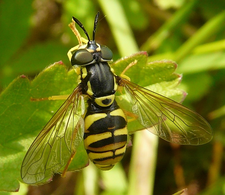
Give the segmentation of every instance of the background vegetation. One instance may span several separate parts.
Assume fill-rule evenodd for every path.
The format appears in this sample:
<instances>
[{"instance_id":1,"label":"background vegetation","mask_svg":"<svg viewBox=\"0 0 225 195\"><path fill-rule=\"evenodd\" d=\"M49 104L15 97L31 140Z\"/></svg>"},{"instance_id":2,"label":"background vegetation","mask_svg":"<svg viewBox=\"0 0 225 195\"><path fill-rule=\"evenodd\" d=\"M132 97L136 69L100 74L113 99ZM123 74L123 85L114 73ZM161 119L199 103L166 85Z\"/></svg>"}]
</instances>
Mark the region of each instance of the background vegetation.
<instances>
[{"instance_id":1,"label":"background vegetation","mask_svg":"<svg viewBox=\"0 0 225 195\"><path fill-rule=\"evenodd\" d=\"M179 65L176 72L184 74L180 87L189 94L183 104L203 115L210 123L214 131L214 139L208 144L201 146L181 146L173 145L162 140L158 140L149 133L135 133L134 146L129 148L121 164L117 166L110 172L101 172L90 165L82 171L73 173L68 173L65 178L55 177L51 183L38 187L31 187L21 184L20 190L15 194L85 194L89 195L96 194L146 194L167 195L188 187L188 194L199 194L203 195L220 194L225 194L224 159L223 149L224 145L224 117L225 109L224 105L225 93L224 87L225 63L225 1L217 0L212 1L208 0L201 1L197 0L110 0L106 1L100 0L16 0L12 1L0 0L0 87L3 92L1 97L6 103L9 98L19 99L20 91L15 91L15 94L5 94L4 89L17 77L22 74L27 76L31 79L49 65L62 60L66 66L71 67L66 55L69 49L78 43L67 25L71 20L71 15L83 22L88 32L92 32L93 24L93 19L98 10L101 14L96 39L100 43L106 45L114 51L114 60L141 51L147 51L149 55L148 61L167 59L175 60ZM11 171L6 175L1 175L1 171L8 165L6 160L0 167L0 176L3 183L5 178L11 177ZM2 141L3 140L8 128L0 129ZM3 142L0 142L0 157L4 157ZM59 89L62 94L68 92L68 89ZM4 105L0 105L2 117ZM17 136L16 132L8 132L13 136ZM15 166L20 167L20 163L14 161ZM9 194L9 192L0 192L0 194ZM58 79L66 77L61 74ZM60 87L60 81L55 85ZM16 182L14 190L18 188ZM16 125L12 122L7 125ZM68 85L72 85L67 79ZM15 144L11 148L17 148ZM46 82L51 82L47 78ZM23 86L22 82L19 87Z\"/></svg>"}]
</instances>

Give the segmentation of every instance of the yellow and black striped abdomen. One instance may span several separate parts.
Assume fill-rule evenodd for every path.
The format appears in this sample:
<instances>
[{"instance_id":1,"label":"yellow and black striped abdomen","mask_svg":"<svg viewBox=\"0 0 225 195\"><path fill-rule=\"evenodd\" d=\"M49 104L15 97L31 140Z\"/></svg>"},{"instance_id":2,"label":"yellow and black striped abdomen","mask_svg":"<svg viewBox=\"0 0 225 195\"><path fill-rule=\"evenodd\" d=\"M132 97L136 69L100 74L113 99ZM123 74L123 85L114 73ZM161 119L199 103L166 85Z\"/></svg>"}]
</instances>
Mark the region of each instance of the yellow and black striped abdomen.
<instances>
[{"instance_id":1,"label":"yellow and black striped abdomen","mask_svg":"<svg viewBox=\"0 0 225 195\"><path fill-rule=\"evenodd\" d=\"M109 110L104 109L100 112L96 113L92 112L87 112L85 119L85 125L84 142L86 150L90 158L97 167L103 170L107 170L111 169L114 165L122 159L124 154L126 150L127 138L127 123L126 118L122 110L118 107L114 110L107 109Z\"/></svg>"}]
</instances>

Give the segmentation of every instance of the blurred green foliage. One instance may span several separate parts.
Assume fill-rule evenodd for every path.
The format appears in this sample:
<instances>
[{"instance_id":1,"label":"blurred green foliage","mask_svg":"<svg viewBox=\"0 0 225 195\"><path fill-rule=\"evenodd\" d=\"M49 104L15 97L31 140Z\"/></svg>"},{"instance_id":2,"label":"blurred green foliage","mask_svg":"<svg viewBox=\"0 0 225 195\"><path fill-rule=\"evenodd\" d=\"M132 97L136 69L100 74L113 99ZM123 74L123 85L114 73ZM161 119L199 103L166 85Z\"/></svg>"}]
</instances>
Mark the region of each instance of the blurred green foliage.
<instances>
[{"instance_id":1,"label":"blurred green foliage","mask_svg":"<svg viewBox=\"0 0 225 195\"><path fill-rule=\"evenodd\" d=\"M147 162L153 169L149 185L154 184L154 191L145 194L158 194L162 195L172 194L186 187L190 194L224 194L224 155L223 150L225 142L224 127L224 107L225 92L224 88L225 62L225 14L224 10L225 1L217 0L212 1L188 0L151 1L145 0L113 0L108 1L98 0L18 0L12 1L0 0L0 87L3 92L1 98L7 99L11 97L20 98L21 87L27 83L25 78L14 94L4 94L4 89L17 77L23 74L32 79L46 67L55 62L62 60L66 66L71 67L66 55L69 49L77 44L75 37L67 26L73 16L80 19L89 33L92 31L94 17L98 10L101 14L96 36L96 40L112 49L115 60L144 49L149 53L148 61L168 59L178 62L177 72L183 74L183 79L179 87L185 90L189 94L183 103L208 119L214 130L214 140L210 143L199 147L181 146L175 146L160 140L156 155L157 155L156 169L153 162ZM30 195L35 189L40 194L57 192L59 194L83 194L88 190L94 194L112 194L114 189L118 188L118 194L128 194L132 180L130 176L134 170L130 163L131 146L122 162L123 167L118 166L118 170L108 172L110 176L91 168L86 168L83 173L68 174L66 178L54 178L54 182L50 183L48 187L29 187ZM21 150L15 143L12 147L12 155L15 150ZM68 91L59 88L58 94L64 94ZM1 129L2 140L7 129ZM41 124L36 124L34 131L40 129ZM4 155L3 148L0 144L0 155ZM17 171L20 164L15 162L14 166ZM148 157L138 158L142 163ZM17 136L16 131L11 133L12 137ZM27 100L30 96L30 91L27 91ZM24 190L20 190L20 194L25 194ZM9 115L13 115L9 108ZM12 121L9 125L16 125ZM5 167L9 166L6 160ZM118 182L121 178L120 188ZM17 185L14 180L15 190ZM17 116L19 122L21 116ZM26 125L22 122L17 124ZM10 140L9 136L6 140Z\"/></svg>"}]
</instances>

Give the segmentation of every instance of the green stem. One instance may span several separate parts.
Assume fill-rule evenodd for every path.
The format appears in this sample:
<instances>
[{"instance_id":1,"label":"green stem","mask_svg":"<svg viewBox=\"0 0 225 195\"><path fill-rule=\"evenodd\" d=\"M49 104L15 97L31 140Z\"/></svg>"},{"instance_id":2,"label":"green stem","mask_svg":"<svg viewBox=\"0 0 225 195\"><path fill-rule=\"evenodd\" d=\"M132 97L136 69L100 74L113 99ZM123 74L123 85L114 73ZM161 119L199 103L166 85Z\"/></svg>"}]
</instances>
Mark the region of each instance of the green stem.
<instances>
[{"instance_id":1,"label":"green stem","mask_svg":"<svg viewBox=\"0 0 225 195\"><path fill-rule=\"evenodd\" d=\"M221 40L205 44L199 46L194 49L193 52L195 54L209 53L214 52L220 51L225 49L225 39Z\"/></svg>"},{"instance_id":2,"label":"green stem","mask_svg":"<svg viewBox=\"0 0 225 195\"><path fill-rule=\"evenodd\" d=\"M106 20L107 20L109 24L115 41L118 48L120 54L123 56L129 55L138 51L139 50L136 42L131 29L127 20L124 12L119 0L110 0L108 1L100 0L98 1L102 9L106 16Z\"/></svg>"},{"instance_id":3,"label":"green stem","mask_svg":"<svg viewBox=\"0 0 225 195\"><path fill-rule=\"evenodd\" d=\"M146 132L143 131L136 134L135 139L133 146L132 158L130 168L129 174L128 195L135 194L144 194L142 193L138 193L143 191L143 186L145 186L145 191L149 192L149 195L153 194L154 179L155 173L155 162L157 151L157 141L158 139L155 135L152 139L152 141L145 142L141 140L147 136L145 136ZM122 7L119 0L111 0L109 1L99 0L99 5L100 3L102 9L106 15L106 19L108 20L109 24L121 56L125 56L134 53L138 51L138 47L131 30ZM145 158L139 158L141 151L144 147L149 151L145 154ZM146 178L141 182L136 182L141 180L139 178ZM135 168L139 165L137 164L143 164L137 169ZM152 147L152 143L155 143L155 147ZM151 136L152 136L148 131L147 133ZM142 144L145 143L145 146Z\"/></svg>"},{"instance_id":4,"label":"green stem","mask_svg":"<svg viewBox=\"0 0 225 195\"><path fill-rule=\"evenodd\" d=\"M197 4L198 2L198 0L193 0L186 4L173 15L167 22L163 24L159 30L155 33L141 46L141 50L148 51L148 52L152 51L156 49L160 46L162 42L168 38L171 33L171 31L175 30L175 29L180 23L184 23L187 17L192 11Z\"/></svg>"},{"instance_id":5,"label":"green stem","mask_svg":"<svg viewBox=\"0 0 225 195\"><path fill-rule=\"evenodd\" d=\"M183 58L191 52L193 48L204 42L205 42L211 37L217 33L223 28L224 28L225 15L225 11L223 11L210 20L196 32L194 36L193 36L184 43L174 54L174 60L177 62Z\"/></svg>"},{"instance_id":6,"label":"green stem","mask_svg":"<svg viewBox=\"0 0 225 195\"><path fill-rule=\"evenodd\" d=\"M131 159L130 169L129 176L129 182L128 195L132 195L143 194L153 195L154 186L155 174L156 164L157 150L158 142L158 138L154 135L145 130L146 131L137 132L133 143L133 151Z\"/></svg>"}]
</instances>

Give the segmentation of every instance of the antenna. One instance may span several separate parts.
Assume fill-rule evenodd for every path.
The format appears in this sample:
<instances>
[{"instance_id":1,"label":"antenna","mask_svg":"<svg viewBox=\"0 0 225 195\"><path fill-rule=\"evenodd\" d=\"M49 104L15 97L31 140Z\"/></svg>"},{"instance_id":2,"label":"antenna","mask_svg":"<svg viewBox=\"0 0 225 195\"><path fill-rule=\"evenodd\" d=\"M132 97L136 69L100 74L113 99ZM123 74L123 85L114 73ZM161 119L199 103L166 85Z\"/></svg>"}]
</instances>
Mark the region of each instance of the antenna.
<instances>
[{"instance_id":1,"label":"antenna","mask_svg":"<svg viewBox=\"0 0 225 195\"><path fill-rule=\"evenodd\" d=\"M93 42L95 40L95 36L96 30L97 25L99 16L100 13L98 12L95 17L94 23L93 34Z\"/></svg>"},{"instance_id":2,"label":"antenna","mask_svg":"<svg viewBox=\"0 0 225 195\"><path fill-rule=\"evenodd\" d=\"M88 39L89 42L90 40L89 36L83 25L77 18L73 17L73 19L80 27L84 32L86 35ZM98 15L97 13L96 17Z\"/></svg>"}]
</instances>

